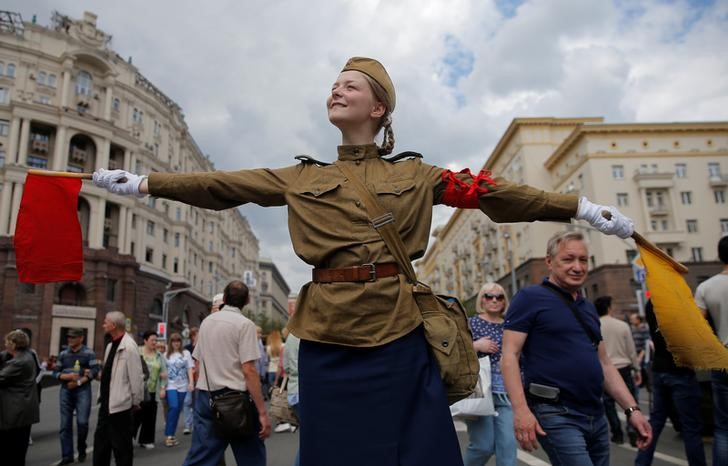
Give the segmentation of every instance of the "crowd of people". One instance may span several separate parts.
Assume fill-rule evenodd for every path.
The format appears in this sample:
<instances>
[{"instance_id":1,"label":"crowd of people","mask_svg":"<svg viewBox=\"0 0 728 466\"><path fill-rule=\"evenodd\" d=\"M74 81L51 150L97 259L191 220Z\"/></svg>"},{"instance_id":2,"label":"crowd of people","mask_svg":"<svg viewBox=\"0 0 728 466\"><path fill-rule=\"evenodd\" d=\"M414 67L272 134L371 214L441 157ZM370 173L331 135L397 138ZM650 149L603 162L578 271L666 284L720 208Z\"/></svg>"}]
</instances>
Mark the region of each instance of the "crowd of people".
<instances>
[{"instance_id":1,"label":"crowd of people","mask_svg":"<svg viewBox=\"0 0 728 466\"><path fill-rule=\"evenodd\" d=\"M239 311L249 302L248 290L241 281L230 282L200 326L192 352L185 353L179 341L170 341L164 359L144 380L147 357L154 363L153 343L140 354L134 341L124 330L124 314L111 311L104 320L104 329L111 338L101 363L99 420L94 438L94 464L107 465L113 452L117 465L131 464L136 412L146 412L139 422L139 442L154 446L154 439L142 435L145 420L157 413L150 405L153 395L166 400L165 446L174 447L180 408L189 397L193 407L192 444L183 464L215 466L229 444L238 464L265 465L265 440L274 428L266 408L264 388L278 382L281 366L298 376L289 387L289 399L300 420L300 443L296 464L315 466L463 465L463 458L448 406L448 400L413 291L411 264L386 246L383 227L394 223L408 260L422 256L426 250L434 204L480 210L496 222L585 221L602 233L627 238L634 232L633 222L613 207L595 204L583 196L550 192L510 182L485 170L474 176L468 169L458 172L424 163L420 154L409 152L389 157L395 145L392 116L396 101L394 85L381 62L356 56L347 61L332 87L326 103L328 119L342 134L336 162L328 163L304 156L296 166L227 172L134 174L124 170L96 170L93 183L118 195L155 196L210 209L230 209L246 203L288 207L289 231L296 255L313 267L312 280L301 289L296 312L288 324L297 354L289 356L275 333L262 346L255 325ZM476 352L492 356L494 405L499 416L468 421L470 444L464 457L468 465L483 464L495 453L497 465L515 464L517 445L529 452L540 444L555 465L605 465L609 463L609 426L603 407L616 404L623 408L641 458L649 453L662 426L642 413L622 360L611 353L594 306L580 292L587 278L588 252L583 236L572 231L553 236L546 247L547 276L541 284L521 289L508 304L503 288L488 283L478 298L478 315L470 320ZM232 393L246 392L256 414L254 434L224 437L215 432L212 403ZM728 343L728 313L724 279L712 281L697 293L699 306L712 316L724 343ZM24 389L30 382L32 358L23 339L14 333L5 341L13 360L0 370L0 388L6 384L5 371L25 376ZM716 459L728 448L725 373L717 372L713 384L716 402ZM25 436L37 418L37 394L23 393L29 407L11 435ZM371 207L359 194L359 185L372 192L388 212L383 216L370 216ZM75 361L66 385L87 386L92 367L75 370ZM630 355L629 365L642 364ZM374 140L383 131L381 146Z\"/></svg>"}]
</instances>

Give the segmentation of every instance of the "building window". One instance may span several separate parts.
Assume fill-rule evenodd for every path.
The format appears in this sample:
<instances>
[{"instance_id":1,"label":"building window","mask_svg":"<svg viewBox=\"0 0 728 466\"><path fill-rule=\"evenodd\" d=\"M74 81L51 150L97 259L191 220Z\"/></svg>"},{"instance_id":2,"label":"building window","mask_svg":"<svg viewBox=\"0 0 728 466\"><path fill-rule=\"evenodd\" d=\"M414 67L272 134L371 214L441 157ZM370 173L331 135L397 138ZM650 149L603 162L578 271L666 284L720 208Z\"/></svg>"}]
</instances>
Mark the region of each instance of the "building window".
<instances>
[{"instance_id":1,"label":"building window","mask_svg":"<svg viewBox=\"0 0 728 466\"><path fill-rule=\"evenodd\" d=\"M167 265L167 256L166 254L162 254L162 268L165 269L166 269Z\"/></svg>"},{"instance_id":2,"label":"building window","mask_svg":"<svg viewBox=\"0 0 728 466\"><path fill-rule=\"evenodd\" d=\"M208 270L211 274L213 271L213 263L211 262L209 262L208 266Z\"/></svg>"},{"instance_id":3,"label":"building window","mask_svg":"<svg viewBox=\"0 0 728 466\"><path fill-rule=\"evenodd\" d=\"M612 165L612 175L614 179L623 179L624 177L624 166L622 165Z\"/></svg>"},{"instance_id":4,"label":"building window","mask_svg":"<svg viewBox=\"0 0 728 466\"><path fill-rule=\"evenodd\" d=\"M684 191L680 193L682 205L691 205L692 203L692 193L689 191Z\"/></svg>"},{"instance_id":5,"label":"building window","mask_svg":"<svg viewBox=\"0 0 728 466\"><path fill-rule=\"evenodd\" d=\"M38 103L46 105L51 105L52 103L52 101L50 97L49 96L41 95L38 98Z\"/></svg>"},{"instance_id":6,"label":"building window","mask_svg":"<svg viewBox=\"0 0 728 466\"><path fill-rule=\"evenodd\" d=\"M695 262L702 262L703 258L702 247L692 247L691 249L692 261Z\"/></svg>"},{"instance_id":7,"label":"building window","mask_svg":"<svg viewBox=\"0 0 728 466\"><path fill-rule=\"evenodd\" d=\"M112 101L112 110L115 112L119 112L120 110L120 99L118 98L114 98Z\"/></svg>"},{"instance_id":8,"label":"building window","mask_svg":"<svg viewBox=\"0 0 728 466\"><path fill-rule=\"evenodd\" d=\"M175 215L176 221L181 221L182 218L181 213L181 208L179 207L176 208L176 213Z\"/></svg>"},{"instance_id":9,"label":"building window","mask_svg":"<svg viewBox=\"0 0 728 466\"><path fill-rule=\"evenodd\" d=\"M646 191L646 199L648 207L663 208L665 207L665 192L661 190L656 190L652 191Z\"/></svg>"},{"instance_id":10,"label":"building window","mask_svg":"<svg viewBox=\"0 0 728 466\"><path fill-rule=\"evenodd\" d=\"M686 178L687 176L687 168L686 164L682 163L678 163L676 164L675 165L675 176L678 178Z\"/></svg>"},{"instance_id":11,"label":"building window","mask_svg":"<svg viewBox=\"0 0 728 466\"><path fill-rule=\"evenodd\" d=\"M0 120L0 136L8 136L9 132L10 124L8 120Z\"/></svg>"},{"instance_id":12,"label":"building window","mask_svg":"<svg viewBox=\"0 0 728 466\"><path fill-rule=\"evenodd\" d=\"M140 125L143 123L143 111L140 110L134 107L132 115L132 119L133 123Z\"/></svg>"},{"instance_id":13,"label":"building window","mask_svg":"<svg viewBox=\"0 0 728 466\"><path fill-rule=\"evenodd\" d=\"M180 245L180 233L175 233L174 238L174 245L175 247L179 247Z\"/></svg>"},{"instance_id":14,"label":"building window","mask_svg":"<svg viewBox=\"0 0 728 466\"><path fill-rule=\"evenodd\" d=\"M133 256L135 256L135 243L132 241L130 244L130 254Z\"/></svg>"},{"instance_id":15,"label":"building window","mask_svg":"<svg viewBox=\"0 0 728 466\"><path fill-rule=\"evenodd\" d=\"M179 262L178 258L174 258L173 263L173 273L179 273Z\"/></svg>"},{"instance_id":16,"label":"building window","mask_svg":"<svg viewBox=\"0 0 728 466\"><path fill-rule=\"evenodd\" d=\"M712 163L708 163L708 173L710 178L716 177L720 177L721 175L720 164L716 162L710 162Z\"/></svg>"},{"instance_id":17,"label":"building window","mask_svg":"<svg viewBox=\"0 0 728 466\"><path fill-rule=\"evenodd\" d=\"M28 154L26 163L28 167L33 168L47 169L48 165L48 161L46 157L42 157Z\"/></svg>"},{"instance_id":18,"label":"building window","mask_svg":"<svg viewBox=\"0 0 728 466\"><path fill-rule=\"evenodd\" d=\"M0 149L0 167L4 166L5 165L6 157L6 153L4 149Z\"/></svg>"},{"instance_id":19,"label":"building window","mask_svg":"<svg viewBox=\"0 0 728 466\"><path fill-rule=\"evenodd\" d=\"M110 302L114 302L115 301L116 289L117 280L115 279L108 279L107 281L106 292L106 300Z\"/></svg>"},{"instance_id":20,"label":"building window","mask_svg":"<svg viewBox=\"0 0 728 466\"><path fill-rule=\"evenodd\" d=\"M624 207L629 205L628 193L617 193L617 205L621 207Z\"/></svg>"},{"instance_id":21,"label":"building window","mask_svg":"<svg viewBox=\"0 0 728 466\"><path fill-rule=\"evenodd\" d=\"M168 243L168 233L169 233L167 229L165 227L163 230L163 238L162 238L164 243Z\"/></svg>"},{"instance_id":22,"label":"building window","mask_svg":"<svg viewBox=\"0 0 728 466\"><path fill-rule=\"evenodd\" d=\"M9 97L10 93L8 89L6 88L0 88L0 104L7 104L9 101Z\"/></svg>"},{"instance_id":23,"label":"building window","mask_svg":"<svg viewBox=\"0 0 728 466\"><path fill-rule=\"evenodd\" d=\"M76 83L76 94L78 95L91 96L92 79L91 74L85 71L80 71L77 76Z\"/></svg>"},{"instance_id":24,"label":"building window","mask_svg":"<svg viewBox=\"0 0 728 466\"><path fill-rule=\"evenodd\" d=\"M715 190L713 191L714 195L715 203L720 204L725 204L725 191L723 190Z\"/></svg>"},{"instance_id":25,"label":"building window","mask_svg":"<svg viewBox=\"0 0 728 466\"><path fill-rule=\"evenodd\" d=\"M723 235L728 234L728 218L723 218L721 219L720 220L720 224L721 232Z\"/></svg>"},{"instance_id":26,"label":"building window","mask_svg":"<svg viewBox=\"0 0 728 466\"><path fill-rule=\"evenodd\" d=\"M16 65L12 63L9 63L8 65L7 63L5 75L9 77L15 77L16 69Z\"/></svg>"},{"instance_id":27,"label":"building window","mask_svg":"<svg viewBox=\"0 0 728 466\"><path fill-rule=\"evenodd\" d=\"M154 120L153 125L153 133L155 136L159 136L161 132L161 124L156 120Z\"/></svg>"},{"instance_id":28,"label":"building window","mask_svg":"<svg viewBox=\"0 0 728 466\"><path fill-rule=\"evenodd\" d=\"M155 232L155 223L152 221L147 221L147 234L154 236Z\"/></svg>"},{"instance_id":29,"label":"building window","mask_svg":"<svg viewBox=\"0 0 728 466\"><path fill-rule=\"evenodd\" d=\"M40 71L38 74L36 81L37 84L40 85L46 85L47 81L47 73L43 71Z\"/></svg>"},{"instance_id":30,"label":"building window","mask_svg":"<svg viewBox=\"0 0 728 466\"><path fill-rule=\"evenodd\" d=\"M145 261L151 263L153 262L154 251L153 248L149 247L147 247L145 251Z\"/></svg>"},{"instance_id":31,"label":"building window","mask_svg":"<svg viewBox=\"0 0 728 466\"><path fill-rule=\"evenodd\" d=\"M57 79L56 75L51 73L51 74L48 75L48 79L47 83L49 87L55 88L56 87Z\"/></svg>"},{"instance_id":32,"label":"building window","mask_svg":"<svg viewBox=\"0 0 728 466\"><path fill-rule=\"evenodd\" d=\"M686 224L687 232L690 233L697 233L698 231L698 221L695 219L688 219L690 220L686 220Z\"/></svg>"}]
</instances>

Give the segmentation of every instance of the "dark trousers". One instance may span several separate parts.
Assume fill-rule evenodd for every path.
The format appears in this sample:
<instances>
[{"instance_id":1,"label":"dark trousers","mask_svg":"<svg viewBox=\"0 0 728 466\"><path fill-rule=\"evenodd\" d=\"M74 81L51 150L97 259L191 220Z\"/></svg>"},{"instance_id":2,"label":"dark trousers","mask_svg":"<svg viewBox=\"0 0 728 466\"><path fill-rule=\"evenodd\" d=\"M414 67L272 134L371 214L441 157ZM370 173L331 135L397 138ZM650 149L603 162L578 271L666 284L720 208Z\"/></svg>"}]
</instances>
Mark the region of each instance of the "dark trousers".
<instances>
[{"instance_id":1,"label":"dark trousers","mask_svg":"<svg viewBox=\"0 0 728 466\"><path fill-rule=\"evenodd\" d=\"M351 347L301 340L299 353L300 437L300 461L302 466L417 466L424 465L463 466L457 437L438 369L420 326L410 333L392 342L376 347Z\"/></svg>"},{"instance_id":2,"label":"dark trousers","mask_svg":"<svg viewBox=\"0 0 728 466\"><path fill-rule=\"evenodd\" d=\"M613 439L619 440L623 440L623 433L620 420L617 413L614 399L604 392L603 398L603 402L607 419L608 420ZM629 391L633 394L635 393L635 387L631 372L631 366L629 366L618 369L618 371ZM634 428L627 421L627 432L634 432Z\"/></svg>"},{"instance_id":3,"label":"dark trousers","mask_svg":"<svg viewBox=\"0 0 728 466\"><path fill-rule=\"evenodd\" d=\"M150 398L140 403L140 410L133 412L134 424L134 433L133 438L137 438L138 434L138 444L154 444L155 440L155 436L157 409L156 393L149 393L146 395Z\"/></svg>"},{"instance_id":4,"label":"dark trousers","mask_svg":"<svg viewBox=\"0 0 728 466\"><path fill-rule=\"evenodd\" d=\"M133 422L131 409L111 414L108 413L108 408L102 404L99 410L98 421L94 437L93 466L106 466L110 465L112 452L117 466L131 466L133 463Z\"/></svg>"},{"instance_id":5,"label":"dark trousers","mask_svg":"<svg viewBox=\"0 0 728 466\"><path fill-rule=\"evenodd\" d=\"M2 464L9 466L24 466L26 454L28 446L31 429L31 425L7 430L0 430L0 455L2 455Z\"/></svg>"}]
</instances>

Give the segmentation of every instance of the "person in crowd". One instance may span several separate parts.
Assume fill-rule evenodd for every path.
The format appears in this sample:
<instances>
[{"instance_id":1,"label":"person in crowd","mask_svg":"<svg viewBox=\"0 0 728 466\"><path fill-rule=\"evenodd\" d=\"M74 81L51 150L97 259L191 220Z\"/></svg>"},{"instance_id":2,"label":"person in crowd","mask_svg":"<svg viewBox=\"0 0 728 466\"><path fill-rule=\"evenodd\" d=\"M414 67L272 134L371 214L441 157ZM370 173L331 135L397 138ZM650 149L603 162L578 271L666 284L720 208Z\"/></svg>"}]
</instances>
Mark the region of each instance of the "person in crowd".
<instances>
[{"instance_id":1,"label":"person in crowd","mask_svg":"<svg viewBox=\"0 0 728 466\"><path fill-rule=\"evenodd\" d=\"M632 313L629 318L631 330L640 365L641 383L635 385L635 397L639 402L639 388L644 387L650 391L649 379L646 368L647 364L647 357L650 343L649 334L649 329L642 316L637 313Z\"/></svg>"},{"instance_id":2,"label":"person in crowd","mask_svg":"<svg viewBox=\"0 0 728 466\"><path fill-rule=\"evenodd\" d=\"M285 343L284 352L284 368L288 377L287 390L288 403L300 421L300 408L299 403L300 401L298 387L299 382L298 363L298 356L300 344L300 339L292 333L289 333ZM300 451L297 451L293 466L300 466ZM290 432L295 432L299 426L291 425Z\"/></svg>"},{"instance_id":3,"label":"person in crowd","mask_svg":"<svg viewBox=\"0 0 728 466\"><path fill-rule=\"evenodd\" d=\"M169 408L166 419L165 430L166 439L164 444L168 447L177 446L179 442L176 438L176 431L180 414L184 400L188 393L194 390L193 381L193 368L194 364L190 354L183 346L182 336L178 333L172 333L170 336L168 350L166 357L167 372L168 376L166 391L166 396Z\"/></svg>"},{"instance_id":4,"label":"person in crowd","mask_svg":"<svg viewBox=\"0 0 728 466\"><path fill-rule=\"evenodd\" d=\"M195 393L193 388L184 399L183 409L184 425L183 434L188 436L191 432L193 427L193 419L194 413L193 406L193 401ZM199 328L194 326L189 329L190 342L184 348L191 354L193 353ZM197 374L194 370L194 363L193 368L192 386L194 387L196 383Z\"/></svg>"},{"instance_id":5,"label":"person in crowd","mask_svg":"<svg viewBox=\"0 0 728 466\"><path fill-rule=\"evenodd\" d=\"M281 359L283 352L283 343L281 334L279 330L271 330L266 339L266 351L268 362L268 366L266 372L266 389L269 391L276 386L279 372L279 366L281 363Z\"/></svg>"},{"instance_id":6,"label":"person in crowd","mask_svg":"<svg viewBox=\"0 0 728 466\"><path fill-rule=\"evenodd\" d=\"M5 354L0 358L3 362L0 366L0 454L2 454L2 463L11 466L25 466L25 459L29 443L31 426L39 421L39 408L38 393L35 380L36 379L37 363L30 351L30 340L25 332L19 330L14 330L5 335Z\"/></svg>"},{"instance_id":7,"label":"person in crowd","mask_svg":"<svg viewBox=\"0 0 728 466\"><path fill-rule=\"evenodd\" d=\"M261 327L257 325L256 330L258 342L258 348L261 355L260 357L256 362L256 369L260 375L264 398L266 400L270 400L270 393L268 389L267 379L268 357L263 339L263 332Z\"/></svg>"},{"instance_id":8,"label":"person in crowd","mask_svg":"<svg viewBox=\"0 0 728 466\"><path fill-rule=\"evenodd\" d=\"M83 329L77 328L70 328L66 334L68 346L59 355L54 375L62 384L59 392L60 402L60 438L62 459L58 465L72 464L74 460L73 427L74 411L76 415L78 461L83 462L86 458L87 438L88 434L92 397L91 381L95 380L100 370L95 352L83 344L84 334Z\"/></svg>"},{"instance_id":9,"label":"person in crowd","mask_svg":"<svg viewBox=\"0 0 728 466\"><path fill-rule=\"evenodd\" d=\"M728 236L723 236L718 243L718 257L723 265L722 271L697 286L695 294L695 302L705 315L711 317L718 337L724 346L728 347ZM721 370L712 370L712 384L714 411L713 465L719 465L728 464L728 372Z\"/></svg>"},{"instance_id":10,"label":"person in crowd","mask_svg":"<svg viewBox=\"0 0 728 466\"><path fill-rule=\"evenodd\" d=\"M213 298L211 302L211 308L210 313L214 313L220 310L224 307L223 298L223 293L217 293Z\"/></svg>"},{"instance_id":11,"label":"person in crowd","mask_svg":"<svg viewBox=\"0 0 728 466\"><path fill-rule=\"evenodd\" d=\"M94 436L93 466L110 466L112 452L117 466L129 466L133 464L133 428L132 409L139 409L144 397L144 385L142 364L138 348L133 338L125 332L127 318L122 312L114 311L106 313L102 326L105 333L110 336L111 341L106 347L100 380L98 420Z\"/></svg>"},{"instance_id":12,"label":"person in crowd","mask_svg":"<svg viewBox=\"0 0 728 466\"><path fill-rule=\"evenodd\" d=\"M652 427L654 438L653 443L647 448L638 452L635 461L635 466L651 466L659 437L665 425L669 411L673 406L681 425L681 436L683 440L687 461L690 466L706 466L706 460L702 440L702 423L700 415L701 391L694 371L689 368L677 366L662 334L655 313L653 304L650 299L645 306L646 318L654 348L652 367L652 396L649 421Z\"/></svg>"},{"instance_id":13,"label":"person in crowd","mask_svg":"<svg viewBox=\"0 0 728 466\"><path fill-rule=\"evenodd\" d=\"M638 358L629 324L620 319L612 304L613 300L611 296L601 296L594 300L594 305L600 318L600 325L604 346L608 357L619 373L627 387L634 396L636 391L635 386L641 382L641 375ZM605 392L603 399L605 411L612 435L611 439L613 443L622 444L624 440L621 422L617 414L614 399ZM627 431L630 444L635 447L637 436L633 427L627 422Z\"/></svg>"},{"instance_id":14,"label":"person in crowd","mask_svg":"<svg viewBox=\"0 0 728 466\"><path fill-rule=\"evenodd\" d=\"M368 216L365 206L340 168L349 168L375 191L392 216L411 260L423 256L428 241L434 204L482 210L495 222L586 220L601 232L627 237L633 233L633 222L613 207L601 206L573 194L550 193L524 185L517 185L485 171L473 176L468 169L458 173L423 162L421 154L409 152L390 157L395 144L392 119L396 98L393 82L382 64L372 58L354 57L347 61L332 86L326 102L327 118L342 133L335 163L327 163L302 155L298 164L278 169L262 168L230 172L133 174L123 170L96 170L93 183L116 194L142 196L149 194L211 209L226 209L250 202L265 206L287 206L291 239L295 253L314 268L311 281L301 289L297 311L289 322L289 329L301 339L299 355L301 410L301 463L305 466L376 464L461 464L462 458L439 371L426 343L421 314L408 283ZM380 146L374 140L383 129L384 135Z\"/></svg>"},{"instance_id":15,"label":"person in crowd","mask_svg":"<svg viewBox=\"0 0 728 466\"><path fill-rule=\"evenodd\" d=\"M502 370L507 391L513 406L516 439L524 450L533 451L540 442L552 463L561 465L604 466L609 465L609 437L602 399L605 391L623 408L628 420L638 432L637 446L645 449L651 442L651 428L619 373L609 359L600 332L598 316L594 306L579 293L587 278L588 252L583 235L576 231L558 232L548 241L545 260L549 274L540 285L529 286L519 291L511 305L506 319L503 341Z\"/></svg>"},{"instance_id":16,"label":"person in crowd","mask_svg":"<svg viewBox=\"0 0 728 466\"><path fill-rule=\"evenodd\" d=\"M157 349L158 334L152 330L142 333L143 344L140 350L141 355L148 370L149 375L144 385L143 400L140 404L140 409L134 412L134 433L140 446L147 449L153 449L155 445L155 439L157 408L157 394L162 399L165 395L165 389L167 382L167 375L166 358Z\"/></svg>"},{"instance_id":17,"label":"person in crowd","mask_svg":"<svg viewBox=\"0 0 728 466\"><path fill-rule=\"evenodd\" d=\"M491 386L496 416L482 416L466 420L469 442L464 458L464 466L484 466L494 453L497 466L515 466L517 462L516 454L517 446L513 429L513 415L510 401L507 395L500 366L504 319L508 306L508 301L505 291L501 285L490 282L482 286L476 299L477 314L468 319L473 338L473 345L479 357L489 356L491 367Z\"/></svg>"},{"instance_id":18,"label":"person in crowd","mask_svg":"<svg viewBox=\"0 0 728 466\"><path fill-rule=\"evenodd\" d=\"M213 312L202 322L193 356L198 373L196 402L192 444L183 465L203 465L216 466L223 457L226 447L230 445L238 465L262 466L266 465L266 450L263 440L271 434L271 426L262 395L260 379L255 367L255 362L259 357L255 324L243 315L241 310L249 301L249 290L242 281L234 280L226 286L223 295L223 306L220 311ZM250 394L258 414L259 432L232 440L222 438L214 431L210 401L211 395L217 395L231 390L246 391Z\"/></svg>"}]
</instances>

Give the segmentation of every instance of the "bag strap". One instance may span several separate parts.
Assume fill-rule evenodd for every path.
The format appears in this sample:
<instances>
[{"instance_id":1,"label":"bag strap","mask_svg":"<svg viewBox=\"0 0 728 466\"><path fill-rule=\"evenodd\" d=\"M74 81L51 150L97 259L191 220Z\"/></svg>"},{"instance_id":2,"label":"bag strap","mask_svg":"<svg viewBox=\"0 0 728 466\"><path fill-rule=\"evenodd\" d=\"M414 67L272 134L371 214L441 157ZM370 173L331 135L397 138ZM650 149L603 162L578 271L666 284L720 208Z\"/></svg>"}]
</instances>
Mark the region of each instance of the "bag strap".
<instances>
[{"instance_id":1,"label":"bag strap","mask_svg":"<svg viewBox=\"0 0 728 466\"><path fill-rule=\"evenodd\" d=\"M405 274L411 283L416 284L417 280L416 274L408 257L405 246L397 229L394 224L396 219L393 217L392 213L385 210L379 202L374 194L361 181L346 164L337 163L334 164L352 184L352 186L364 202L371 225L375 228L382 238L402 270Z\"/></svg>"},{"instance_id":2,"label":"bag strap","mask_svg":"<svg viewBox=\"0 0 728 466\"><path fill-rule=\"evenodd\" d=\"M579 311L576 307L573 301L569 301L564 295L552 287L545 284L541 284L541 286L553 293L563 300L567 305L570 310L585 332L590 340L594 349L597 349L599 344L599 340L590 327L586 323L581 316Z\"/></svg>"}]
</instances>

